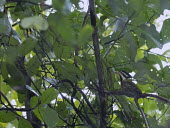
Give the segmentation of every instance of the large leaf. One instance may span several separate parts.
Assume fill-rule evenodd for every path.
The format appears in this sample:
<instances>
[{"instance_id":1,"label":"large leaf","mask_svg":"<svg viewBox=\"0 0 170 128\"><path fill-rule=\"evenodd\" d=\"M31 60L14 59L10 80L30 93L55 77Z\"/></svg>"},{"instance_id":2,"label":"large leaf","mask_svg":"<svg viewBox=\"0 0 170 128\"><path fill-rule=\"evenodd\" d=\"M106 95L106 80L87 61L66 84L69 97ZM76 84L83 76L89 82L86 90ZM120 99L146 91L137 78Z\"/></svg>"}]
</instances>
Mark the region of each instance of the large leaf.
<instances>
[{"instance_id":1,"label":"large leaf","mask_svg":"<svg viewBox=\"0 0 170 128\"><path fill-rule=\"evenodd\" d=\"M55 43L53 48L54 50L55 56L58 58L71 58L74 53L74 49L72 47L61 45L63 44Z\"/></svg>"},{"instance_id":2,"label":"large leaf","mask_svg":"<svg viewBox=\"0 0 170 128\"><path fill-rule=\"evenodd\" d=\"M152 24L149 25L151 26L143 25L142 26L143 31L144 29L143 33L147 36L155 43L158 48L162 48L163 45L161 44L163 44L162 41L162 40L159 33L157 31L154 25ZM147 45L148 47L148 44Z\"/></svg>"},{"instance_id":3,"label":"large leaf","mask_svg":"<svg viewBox=\"0 0 170 128\"><path fill-rule=\"evenodd\" d=\"M16 60L17 55L17 51L18 52L16 47L8 47L10 48L6 49L6 62L11 63L9 64L14 64Z\"/></svg>"},{"instance_id":4,"label":"large leaf","mask_svg":"<svg viewBox=\"0 0 170 128\"><path fill-rule=\"evenodd\" d=\"M19 46L18 51L21 56L23 56L27 54L32 51L35 46L36 46L37 42L37 40L30 37L28 38Z\"/></svg>"},{"instance_id":5,"label":"large leaf","mask_svg":"<svg viewBox=\"0 0 170 128\"><path fill-rule=\"evenodd\" d=\"M44 122L50 127L52 128L57 124L58 118L58 113L54 110L51 108L47 106L48 107L41 108L41 110L39 111L41 111Z\"/></svg>"},{"instance_id":6,"label":"large leaf","mask_svg":"<svg viewBox=\"0 0 170 128\"><path fill-rule=\"evenodd\" d=\"M25 93L25 79L23 75L21 73L17 68L15 65L11 64L8 64L7 62L6 67L7 70L9 75L8 76L5 80L4 78L4 82L8 84L11 88L20 93Z\"/></svg>"},{"instance_id":7,"label":"large leaf","mask_svg":"<svg viewBox=\"0 0 170 128\"><path fill-rule=\"evenodd\" d=\"M18 126L18 128L33 128L30 122L27 120L21 118L19 121Z\"/></svg>"},{"instance_id":8,"label":"large leaf","mask_svg":"<svg viewBox=\"0 0 170 128\"><path fill-rule=\"evenodd\" d=\"M170 27L170 19L168 19L164 21L163 24L162 28L160 34L161 32L162 41L163 39L163 44L170 42L170 35L169 37L170 33L169 31Z\"/></svg>"},{"instance_id":9,"label":"large leaf","mask_svg":"<svg viewBox=\"0 0 170 128\"><path fill-rule=\"evenodd\" d=\"M1 27L0 31L0 35L10 35L10 33L12 29L12 27L10 23L7 15L2 13L1 11L0 14L0 29ZM1 1L0 5L2 3Z\"/></svg>"},{"instance_id":10,"label":"large leaf","mask_svg":"<svg viewBox=\"0 0 170 128\"><path fill-rule=\"evenodd\" d=\"M62 14L58 13L56 14L50 14L50 16L48 18L49 24L52 29L53 27L53 32L54 30L56 34L57 32L60 36L60 38L58 39L60 39L62 43L66 43L70 45L75 44L77 44L76 39L75 40L76 35L74 31L73 30L72 25L69 19L67 19L69 18L65 16ZM64 27L63 25L64 23Z\"/></svg>"},{"instance_id":11,"label":"large leaf","mask_svg":"<svg viewBox=\"0 0 170 128\"><path fill-rule=\"evenodd\" d=\"M39 30L44 30L48 29L48 23L45 18L44 18L41 16L32 16L34 17L30 17L24 18L21 22L21 26L24 28L30 28L34 27Z\"/></svg>"},{"instance_id":12,"label":"large leaf","mask_svg":"<svg viewBox=\"0 0 170 128\"><path fill-rule=\"evenodd\" d=\"M62 76L67 78L73 81L77 81L77 76L81 77L82 75L82 71L77 67L73 64L72 64L65 62L56 62L55 65L56 69L58 69L58 71Z\"/></svg>"},{"instance_id":13,"label":"large leaf","mask_svg":"<svg viewBox=\"0 0 170 128\"><path fill-rule=\"evenodd\" d=\"M40 66L40 61L39 61L37 56L33 56L35 57L32 57L29 61L27 65L27 70L30 76L37 75L39 66Z\"/></svg>"},{"instance_id":14,"label":"large leaf","mask_svg":"<svg viewBox=\"0 0 170 128\"><path fill-rule=\"evenodd\" d=\"M7 123L5 122L10 122L16 119L16 116L13 112L9 111L0 111L0 122Z\"/></svg>"},{"instance_id":15,"label":"large leaf","mask_svg":"<svg viewBox=\"0 0 170 128\"><path fill-rule=\"evenodd\" d=\"M41 101L41 103L44 104L50 103L51 101L57 98L58 92L59 91L55 90L55 88L50 88L46 90L42 93L41 99L40 97Z\"/></svg>"},{"instance_id":16,"label":"large leaf","mask_svg":"<svg viewBox=\"0 0 170 128\"><path fill-rule=\"evenodd\" d=\"M82 43L83 44L89 41L87 40L90 38L93 31L93 30L92 26L88 25L87 25L84 27L83 28L81 31L78 39L80 44L79 43L80 47Z\"/></svg>"}]
</instances>

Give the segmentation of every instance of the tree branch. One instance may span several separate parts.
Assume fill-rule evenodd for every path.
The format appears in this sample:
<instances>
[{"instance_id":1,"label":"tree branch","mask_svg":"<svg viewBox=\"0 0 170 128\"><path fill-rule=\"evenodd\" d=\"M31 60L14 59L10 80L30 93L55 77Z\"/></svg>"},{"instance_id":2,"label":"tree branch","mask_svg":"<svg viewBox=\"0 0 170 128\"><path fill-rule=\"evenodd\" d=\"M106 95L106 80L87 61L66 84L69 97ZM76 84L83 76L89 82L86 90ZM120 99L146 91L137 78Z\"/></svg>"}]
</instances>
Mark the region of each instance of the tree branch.
<instances>
[{"instance_id":1,"label":"tree branch","mask_svg":"<svg viewBox=\"0 0 170 128\"><path fill-rule=\"evenodd\" d=\"M169 104L170 104L170 100L167 99L158 95L151 94L147 93L143 93L142 96L142 98L151 97L153 97L160 100L165 102Z\"/></svg>"},{"instance_id":2,"label":"tree branch","mask_svg":"<svg viewBox=\"0 0 170 128\"><path fill-rule=\"evenodd\" d=\"M9 108L0 108L0 111L6 110L7 111L21 111L22 112L27 111L25 112L30 111L32 111L37 108L40 104L40 103L41 102L37 103L34 107L29 109L23 108L13 108L15 107Z\"/></svg>"},{"instance_id":3,"label":"tree branch","mask_svg":"<svg viewBox=\"0 0 170 128\"><path fill-rule=\"evenodd\" d=\"M158 95L151 94L147 93L143 93L137 98L142 98L153 97L169 104L170 104L170 100L167 99ZM114 90L112 91L106 91L104 92L108 95L125 95L125 97L127 93L125 91L119 90ZM134 96L134 98L135 98L135 97Z\"/></svg>"},{"instance_id":4,"label":"tree branch","mask_svg":"<svg viewBox=\"0 0 170 128\"><path fill-rule=\"evenodd\" d=\"M89 6L90 14L91 24L94 29L94 31L92 35L94 50L95 58L97 69L98 78L99 84L99 91L100 107L100 126L101 128L105 128L106 126L106 96L104 90L104 79L102 65L102 61L100 57L100 50L99 45L98 30L96 24L96 19L95 4L94 0L89 0Z\"/></svg>"}]
</instances>

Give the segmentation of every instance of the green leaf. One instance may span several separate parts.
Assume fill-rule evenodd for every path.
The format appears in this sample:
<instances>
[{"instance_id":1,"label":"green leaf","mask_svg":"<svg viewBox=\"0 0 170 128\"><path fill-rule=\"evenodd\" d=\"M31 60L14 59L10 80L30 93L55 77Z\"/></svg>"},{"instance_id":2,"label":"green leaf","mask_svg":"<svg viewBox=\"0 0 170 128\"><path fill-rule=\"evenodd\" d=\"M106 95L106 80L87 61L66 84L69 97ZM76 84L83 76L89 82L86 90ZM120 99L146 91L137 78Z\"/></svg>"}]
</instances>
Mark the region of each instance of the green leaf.
<instances>
[{"instance_id":1,"label":"green leaf","mask_svg":"<svg viewBox=\"0 0 170 128\"><path fill-rule=\"evenodd\" d=\"M17 46L21 43L20 42L19 43L17 38L19 37L17 37L12 35L10 38L10 42L9 40L11 46Z\"/></svg>"},{"instance_id":2,"label":"green leaf","mask_svg":"<svg viewBox=\"0 0 170 128\"><path fill-rule=\"evenodd\" d=\"M169 32L170 28L170 19L168 19L164 21L163 24L162 28L160 33L163 41L163 44L168 43L170 40L170 35L169 37L170 33L170 30Z\"/></svg>"},{"instance_id":3,"label":"green leaf","mask_svg":"<svg viewBox=\"0 0 170 128\"><path fill-rule=\"evenodd\" d=\"M11 64L6 64L6 67L9 75L10 75L9 79L10 77L10 80L13 80L8 84L13 85L17 84L15 85L21 85L25 83L24 77L21 73L17 68L15 65Z\"/></svg>"},{"instance_id":4,"label":"green leaf","mask_svg":"<svg viewBox=\"0 0 170 128\"><path fill-rule=\"evenodd\" d=\"M43 105L40 105L33 111L37 118L41 120L42 122L43 120L40 110L42 106L43 108ZM40 98L36 96L34 96L31 98L30 105L32 108L36 106L40 101Z\"/></svg>"},{"instance_id":5,"label":"green leaf","mask_svg":"<svg viewBox=\"0 0 170 128\"><path fill-rule=\"evenodd\" d=\"M74 49L73 48L69 46L65 46L58 43L55 43L53 49L54 47L54 51L55 55L58 59L63 58L68 58L72 57L72 56L74 53Z\"/></svg>"},{"instance_id":6,"label":"green leaf","mask_svg":"<svg viewBox=\"0 0 170 128\"><path fill-rule=\"evenodd\" d=\"M27 70L30 76L36 75L38 71L38 69L40 65L40 61L39 61L37 56L33 56L29 61L27 64Z\"/></svg>"},{"instance_id":7,"label":"green leaf","mask_svg":"<svg viewBox=\"0 0 170 128\"><path fill-rule=\"evenodd\" d=\"M135 62L135 65L134 65L137 71L139 71L135 74L134 78L138 80L139 83L143 85L144 84L151 82L153 82L153 80L152 79L148 79L150 78L149 75L152 74L153 75L154 74L155 75L155 79L158 79L158 77L156 77L156 74L151 72L152 71L150 71L153 67L148 64L140 62L139 60L136 64Z\"/></svg>"},{"instance_id":8,"label":"green leaf","mask_svg":"<svg viewBox=\"0 0 170 128\"><path fill-rule=\"evenodd\" d=\"M35 107L38 103L39 101L39 97L35 96L34 95L31 99L30 103L31 107Z\"/></svg>"},{"instance_id":9,"label":"green leaf","mask_svg":"<svg viewBox=\"0 0 170 128\"><path fill-rule=\"evenodd\" d=\"M144 1L142 0L136 0L138 1L134 0L130 0L128 1L128 5L131 5L129 7L133 8L136 12L142 11L140 10L142 9L144 5Z\"/></svg>"},{"instance_id":10,"label":"green leaf","mask_svg":"<svg viewBox=\"0 0 170 128\"><path fill-rule=\"evenodd\" d=\"M75 82L76 80L77 82L77 76L81 77L82 75L82 71L74 65L66 62L56 62L55 65L56 69L58 69L58 72L61 73L64 78L67 78Z\"/></svg>"},{"instance_id":11,"label":"green leaf","mask_svg":"<svg viewBox=\"0 0 170 128\"><path fill-rule=\"evenodd\" d=\"M49 18L48 16L48 21L51 28L53 28L54 31L60 35L62 39L61 42L64 42L69 45L73 45L77 44L76 35L72 26L72 22L71 24L70 19L62 14L56 13L58 14L50 14Z\"/></svg>"},{"instance_id":12,"label":"green leaf","mask_svg":"<svg viewBox=\"0 0 170 128\"><path fill-rule=\"evenodd\" d=\"M31 16L33 17L28 17L23 19L21 22L21 26L24 28L30 28L34 27L39 30L47 30L48 28L48 23L45 18L44 18L41 16Z\"/></svg>"},{"instance_id":13,"label":"green leaf","mask_svg":"<svg viewBox=\"0 0 170 128\"><path fill-rule=\"evenodd\" d=\"M27 98L25 94L17 93L18 97L19 104L20 103L24 103Z\"/></svg>"},{"instance_id":14,"label":"green leaf","mask_svg":"<svg viewBox=\"0 0 170 128\"><path fill-rule=\"evenodd\" d=\"M21 117L18 124L18 128L33 128L30 122L29 121L22 118Z\"/></svg>"},{"instance_id":15,"label":"green leaf","mask_svg":"<svg viewBox=\"0 0 170 128\"><path fill-rule=\"evenodd\" d=\"M155 116L153 117L151 117L147 119L150 126L150 128L158 128L162 127L158 125L158 121Z\"/></svg>"},{"instance_id":16,"label":"green leaf","mask_svg":"<svg viewBox=\"0 0 170 128\"><path fill-rule=\"evenodd\" d=\"M8 16L4 14L1 18L0 16L0 29L1 27L0 31L0 35L10 35L10 33L12 29L12 27L9 21Z\"/></svg>"},{"instance_id":17,"label":"green leaf","mask_svg":"<svg viewBox=\"0 0 170 128\"><path fill-rule=\"evenodd\" d=\"M17 44L21 44L22 42L17 32L17 30L16 32L13 28L11 32L13 38L19 43Z\"/></svg>"},{"instance_id":18,"label":"green leaf","mask_svg":"<svg viewBox=\"0 0 170 128\"><path fill-rule=\"evenodd\" d=\"M138 84L138 87L144 92L148 93L152 93L154 90L154 89L153 85L149 84L146 84L146 82L142 83L141 81L140 83L144 84L142 85ZM142 75L141 77L143 77Z\"/></svg>"},{"instance_id":19,"label":"green leaf","mask_svg":"<svg viewBox=\"0 0 170 128\"><path fill-rule=\"evenodd\" d=\"M54 8L58 10L58 9L62 9L65 3L65 0L60 1L62 0L52 0L52 4Z\"/></svg>"},{"instance_id":20,"label":"green leaf","mask_svg":"<svg viewBox=\"0 0 170 128\"><path fill-rule=\"evenodd\" d=\"M157 91L160 96L164 97L169 99L170 96L169 91L170 93L170 88L168 87L163 87L165 88L161 88L158 90Z\"/></svg>"},{"instance_id":21,"label":"green leaf","mask_svg":"<svg viewBox=\"0 0 170 128\"><path fill-rule=\"evenodd\" d=\"M47 106L47 107L42 108L41 111L43 119L48 126L52 128L55 127L56 123L57 125L58 119L58 113L54 110Z\"/></svg>"},{"instance_id":22,"label":"green leaf","mask_svg":"<svg viewBox=\"0 0 170 128\"><path fill-rule=\"evenodd\" d=\"M8 111L3 111L5 110L1 111L0 112L0 122L1 122L5 123L10 122L16 119L16 115L12 112Z\"/></svg>"},{"instance_id":23,"label":"green leaf","mask_svg":"<svg viewBox=\"0 0 170 128\"><path fill-rule=\"evenodd\" d=\"M159 33L157 31L155 25L151 24L147 25L143 25L141 26L143 30L143 34L144 34L150 38L150 40L151 40L155 43L158 48L162 48L163 45L161 44L163 44L162 41L162 40Z\"/></svg>"},{"instance_id":24,"label":"green leaf","mask_svg":"<svg viewBox=\"0 0 170 128\"><path fill-rule=\"evenodd\" d=\"M6 64L7 63L3 62L0 67L1 67L1 74L4 79L7 79L8 77L8 73L7 69Z\"/></svg>"},{"instance_id":25,"label":"green leaf","mask_svg":"<svg viewBox=\"0 0 170 128\"><path fill-rule=\"evenodd\" d=\"M136 62L142 59L143 57L144 59L144 51L139 49L137 50L137 54L135 58L135 62Z\"/></svg>"},{"instance_id":26,"label":"green leaf","mask_svg":"<svg viewBox=\"0 0 170 128\"><path fill-rule=\"evenodd\" d=\"M17 54L18 50L17 52L17 47L9 47L6 51L6 62L11 63L9 64L14 64L16 60Z\"/></svg>"},{"instance_id":27,"label":"green leaf","mask_svg":"<svg viewBox=\"0 0 170 128\"><path fill-rule=\"evenodd\" d=\"M37 40L34 39L30 37L28 38L20 45L18 49L19 55L23 56L31 52L36 45L37 44Z\"/></svg>"},{"instance_id":28,"label":"green leaf","mask_svg":"<svg viewBox=\"0 0 170 128\"><path fill-rule=\"evenodd\" d=\"M170 74L170 70L169 66L165 66L161 71L161 72L163 75L162 80L166 82L168 85L170 83L170 79L169 78Z\"/></svg>"},{"instance_id":29,"label":"green leaf","mask_svg":"<svg viewBox=\"0 0 170 128\"><path fill-rule=\"evenodd\" d=\"M144 112L150 115L151 116L153 116L157 113L155 113L158 108L157 105L158 104L154 101L156 100L153 100L143 99L144 103L143 108L144 108Z\"/></svg>"},{"instance_id":30,"label":"green leaf","mask_svg":"<svg viewBox=\"0 0 170 128\"><path fill-rule=\"evenodd\" d=\"M55 54L56 58L59 58L57 59L61 58L65 58L65 56L62 56L63 52L63 45L60 44L56 42L53 47L53 50ZM66 58L67 58L67 57L66 56Z\"/></svg>"},{"instance_id":31,"label":"green leaf","mask_svg":"<svg viewBox=\"0 0 170 128\"><path fill-rule=\"evenodd\" d=\"M126 51L129 52L130 56L129 56L131 60L134 60L136 56L137 52L137 46L135 41L134 40L133 35L129 32L128 31L125 35L125 36L127 40L128 48L129 50Z\"/></svg>"},{"instance_id":32,"label":"green leaf","mask_svg":"<svg viewBox=\"0 0 170 128\"><path fill-rule=\"evenodd\" d=\"M59 91L55 90L55 88L50 88L46 90L42 93L41 99L40 97L41 101L41 103L44 104L50 103L51 101L57 98L58 92Z\"/></svg>"},{"instance_id":33,"label":"green leaf","mask_svg":"<svg viewBox=\"0 0 170 128\"><path fill-rule=\"evenodd\" d=\"M4 79L4 82L8 84L11 88L20 93L25 93L25 88L24 84L25 86L25 81L24 77L21 73L17 68L15 65L11 64L6 64L6 68L8 72L9 76L8 74L8 78Z\"/></svg>"},{"instance_id":34,"label":"green leaf","mask_svg":"<svg viewBox=\"0 0 170 128\"><path fill-rule=\"evenodd\" d=\"M148 54L148 58L147 59L149 60L149 64L153 65L154 64L159 64L160 68L163 68L162 62L159 56L151 54Z\"/></svg>"},{"instance_id":35,"label":"green leaf","mask_svg":"<svg viewBox=\"0 0 170 128\"><path fill-rule=\"evenodd\" d=\"M66 118L68 116L68 112L69 112L67 108L67 104L63 101L62 103L62 101L58 101L57 104L57 108L56 109L58 113L62 118Z\"/></svg>"},{"instance_id":36,"label":"green leaf","mask_svg":"<svg viewBox=\"0 0 170 128\"><path fill-rule=\"evenodd\" d=\"M84 27L83 28L80 33L79 38L78 37L79 44L83 44L87 42L90 37L91 37L93 30L92 26L88 25L87 25Z\"/></svg>"}]
</instances>

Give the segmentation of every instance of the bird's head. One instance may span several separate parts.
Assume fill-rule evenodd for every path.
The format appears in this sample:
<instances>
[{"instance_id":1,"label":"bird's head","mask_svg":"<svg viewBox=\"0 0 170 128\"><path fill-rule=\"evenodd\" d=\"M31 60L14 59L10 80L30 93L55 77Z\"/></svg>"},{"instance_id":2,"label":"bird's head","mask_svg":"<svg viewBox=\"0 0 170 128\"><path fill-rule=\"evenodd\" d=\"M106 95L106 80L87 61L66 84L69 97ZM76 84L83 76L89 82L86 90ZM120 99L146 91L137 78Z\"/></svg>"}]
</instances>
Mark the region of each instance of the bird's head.
<instances>
[{"instance_id":1,"label":"bird's head","mask_svg":"<svg viewBox=\"0 0 170 128\"><path fill-rule=\"evenodd\" d=\"M123 70L119 71L116 71L114 72L120 76L120 80L122 81L133 77L130 75L130 74Z\"/></svg>"}]
</instances>

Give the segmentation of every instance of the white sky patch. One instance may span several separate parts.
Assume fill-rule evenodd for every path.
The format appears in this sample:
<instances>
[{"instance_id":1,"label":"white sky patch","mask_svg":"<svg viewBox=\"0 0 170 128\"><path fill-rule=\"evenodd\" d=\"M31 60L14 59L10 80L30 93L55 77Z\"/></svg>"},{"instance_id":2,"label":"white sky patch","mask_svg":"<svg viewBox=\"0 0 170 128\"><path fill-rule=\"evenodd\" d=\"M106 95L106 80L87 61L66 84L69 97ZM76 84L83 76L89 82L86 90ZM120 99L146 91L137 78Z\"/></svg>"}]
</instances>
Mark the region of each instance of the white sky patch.
<instances>
[{"instance_id":1,"label":"white sky patch","mask_svg":"<svg viewBox=\"0 0 170 128\"><path fill-rule=\"evenodd\" d=\"M48 0L44 2L47 3L45 4L52 5L52 0Z\"/></svg>"},{"instance_id":2,"label":"white sky patch","mask_svg":"<svg viewBox=\"0 0 170 128\"><path fill-rule=\"evenodd\" d=\"M165 9L162 16L161 14L160 16L158 19L157 18L155 22L157 23L155 23L157 31L160 32L162 28L163 24L163 23L165 20L170 18L170 10ZM167 44L163 45L162 49L157 48L151 49L151 52L162 55L164 52L170 49L170 43L165 43ZM166 63L167 62L162 61L164 67L165 66L170 65L170 64ZM168 57L170 57L170 56L166 55Z\"/></svg>"},{"instance_id":3,"label":"white sky patch","mask_svg":"<svg viewBox=\"0 0 170 128\"><path fill-rule=\"evenodd\" d=\"M162 16L161 14L160 17L157 19L156 19L155 23L156 21L156 28L159 33L163 25L164 20L165 20L170 18L170 10L165 9Z\"/></svg>"},{"instance_id":4,"label":"white sky patch","mask_svg":"<svg viewBox=\"0 0 170 128\"><path fill-rule=\"evenodd\" d=\"M89 3L88 4L88 0L81 0L81 2L79 2L79 6L83 9L81 10L87 12Z\"/></svg>"},{"instance_id":5,"label":"white sky patch","mask_svg":"<svg viewBox=\"0 0 170 128\"><path fill-rule=\"evenodd\" d=\"M13 106L16 106L17 104L15 100L13 99L12 98L11 102Z\"/></svg>"}]
</instances>

